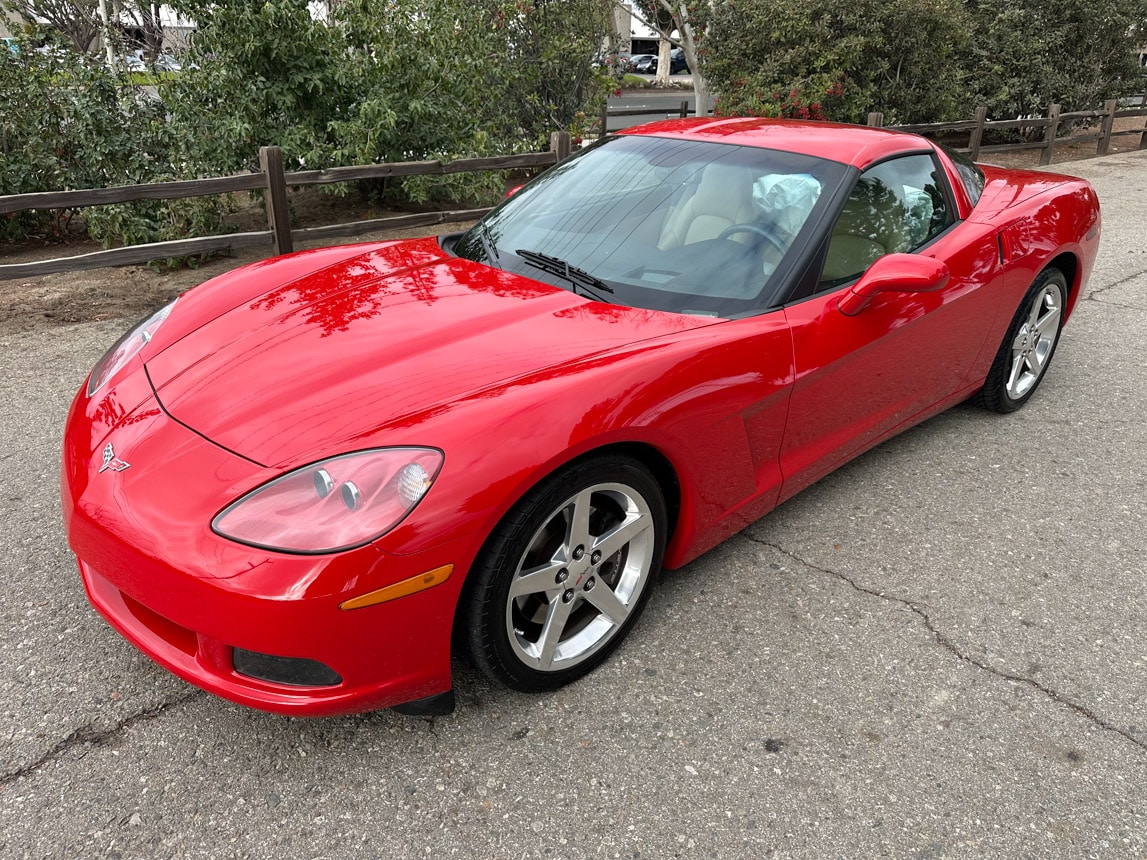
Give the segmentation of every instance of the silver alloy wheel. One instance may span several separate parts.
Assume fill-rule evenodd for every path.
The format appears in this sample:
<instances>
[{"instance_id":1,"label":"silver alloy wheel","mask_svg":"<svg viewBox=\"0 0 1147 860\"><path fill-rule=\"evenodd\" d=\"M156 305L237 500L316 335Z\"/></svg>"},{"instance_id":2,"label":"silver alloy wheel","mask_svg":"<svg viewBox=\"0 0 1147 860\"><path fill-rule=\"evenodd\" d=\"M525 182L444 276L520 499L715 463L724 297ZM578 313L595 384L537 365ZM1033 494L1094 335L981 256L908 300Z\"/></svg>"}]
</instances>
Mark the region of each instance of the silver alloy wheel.
<instances>
[{"instance_id":1,"label":"silver alloy wheel","mask_svg":"<svg viewBox=\"0 0 1147 860\"><path fill-rule=\"evenodd\" d=\"M1060 321L1062 310L1062 294L1055 284L1047 283L1032 302L1029 312L1012 343L1010 371L1005 385L1008 396L1014 400L1024 397L1038 382L1046 367L1060 330Z\"/></svg>"},{"instance_id":2,"label":"silver alloy wheel","mask_svg":"<svg viewBox=\"0 0 1147 860\"><path fill-rule=\"evenodd\" d=\"M656 547L654 521L648 502L632 487L618 483L598 483L579 492L557 507L532 537L518 564L510 585L505 614L506 632L514 654L526 665L543 672L557 672L580 664L602 649L616 635L638 603L649 578Z\"/></svg>"}]
</instances>

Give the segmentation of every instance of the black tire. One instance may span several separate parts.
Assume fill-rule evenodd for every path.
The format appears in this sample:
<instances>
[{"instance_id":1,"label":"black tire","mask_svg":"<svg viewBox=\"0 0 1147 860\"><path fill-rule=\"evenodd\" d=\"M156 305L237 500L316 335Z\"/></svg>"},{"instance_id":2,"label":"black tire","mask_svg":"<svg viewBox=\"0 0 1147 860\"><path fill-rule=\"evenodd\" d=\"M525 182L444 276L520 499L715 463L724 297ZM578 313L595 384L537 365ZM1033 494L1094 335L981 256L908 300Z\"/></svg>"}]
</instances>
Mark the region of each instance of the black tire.
<instances>
[{"instance_id":1,"label":"black tire","mask_svg":"<svg viewBox=\"0 0 1147 860\"><path fill-rule=\"evenodd\" d=\"M1014 317L1001 344L982 389L974 400L985 408L1001 413L1015 412L1030 399L1045 375L1058 343L1063 324L1068 290L1065 276L1059 269L1052 267L1042 271L1029 288Z\"/></svg>"},{"instance_id":2,"label":"black tire","mask_svg":"<svg viewBox=\"0 0 1147 860\"><path fill-rule=\"evenodd\" d=\"M667 531L666 507L658 484L643 464L625 457L601 454L554 473L526 494L494 530L471 571L465 623L471 659L491 679L524 693L556 689L589 673L615 650L633 626L649 598L661 566Z\"/></svg>"}]
</instances>

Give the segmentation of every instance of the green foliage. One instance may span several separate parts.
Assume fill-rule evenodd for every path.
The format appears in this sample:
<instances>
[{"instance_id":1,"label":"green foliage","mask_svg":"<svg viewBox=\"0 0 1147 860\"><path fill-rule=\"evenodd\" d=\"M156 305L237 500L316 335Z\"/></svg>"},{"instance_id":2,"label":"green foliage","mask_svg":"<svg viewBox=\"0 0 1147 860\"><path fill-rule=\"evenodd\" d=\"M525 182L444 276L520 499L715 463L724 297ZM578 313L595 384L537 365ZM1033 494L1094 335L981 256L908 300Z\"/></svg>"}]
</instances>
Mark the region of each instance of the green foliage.
<instances>
[{"instance_id":1,"label":"green foliage","mask_svg":"<svg viewBox=\"0 0 1147 860\"><path fill-rule=\"evenodd\" d=\"M650 87L650 82L639 75L633 74L624 74L619 83L621 88L628 89L644 89Z\"/></svg>"},{"instance_id":2,"label":"green foliage","mask_svg":"<svg viewBox=\"0 0 1147 860\"><path fill-rule=\"evenodd\" d=\"M517 134L535 146L544 146L551 132L564 128L577 137L586 131L585 115L596 116L606 96L616 85L610 73L595 70L593 60L600 51L608 30L608 20L613 4L610 0L537 0L510 2L503 0L485 0L494 11L498 43L492 47L503 66L500 85L492 94L496 100L490 107L491 114L503 113L501 128L503 134Z\"/></svg>"},{"instance_id":3,"label":"green foliage","mask_svg":"<svg viewBox=\"0 0 1147 860\"><path fill-rule=\"evenodd\" d=\"M77 52L83 53L94 46L100 27L98 0L0 0L0 14L6 14L11 22L19 21L27 31L50 33Z\"/></svg>"},{"instance_id":4,"label":"green foliage","mask_svg":"<svg viewBox=\"0 0 1147 860\"><path fill-rule=\"evenodd\" d=\"M956 57L969 38L968 20L960 0L808 0L796 4L782 0L728 0L716 3L698 23L705 33L700 52L703 71L719 93L718 112L859 121L871 110L882 110L891 121L913 122L949 119L967 112L969 103Z\"/></svg>"},{"instance_id":5,"label":"green foliage","mask_svg":"<svg viewBox=\"0 0 1147 860\"><path fill-rule=\"evenodd\" d=\"M199 23L188 64L177 80L163 90L176 125L188 129L196 159L230 170L254 167L259 145L279 144L288 169L506 154L541 147L556 128L576 130L588 110L592 114L606 90L590 63L604 36L609 0L349 0L332 5L327 20L313 17L308 0L272 0L258 5L242 0L184 0L174 5ZM424 200L449 196L489 200L498 177L465 175L404 181L409 199Z\"/></svg>"},{"instance_id":6,"label":"green foliage","mask_svg":"<svg viewBox=\"0 0 1147 860\"><path fill-rule=\"evenodd\" d=\"M163 104L140 89L124 85L100 63L87 56L62 48L39 52L23 41L18 52L0 51L0 102L6 106L0 116L0 195L115 186L177 178L180 174L172 160L174 136ZM185 237L181 230L189 217L198 223L217 223L208 206L183 200L148 204L150 215L128 222L125 215L109 216L94 207L84 215L89 224L102 224L97 236L107 245ZM0 239L21 238L30 233L61 237L74 212L33 210L0 219Z\"/></svg>"},{"instance_id":7,"label":"green foliage","mask_svg":"<svg viewBox=\"0 0 1147 860\"><path fill-rule=\"evenodd\" d=\"M307 0L275 0L255 4L244 0L220 0L216 2L182 2L173 5L199 24L182 72L159 90L170 111L173 125L183 131L190 160L210 166L218 174L258 168L258 147L275 143L283 149L287 170L299 168L313 153L334 143L326 128L348 114L356 93L356 76L339 32L316 21L310 13Z\"/></svg>"},{"instance_id":8,"label":"green foliage","mask_svg":"<svg viewBox=\"0 0 1147 860\"><path fill-rule=\"evenodd\" d=\"M200 236L208 236L225 232L220 204L216 197L201 197L180 200L160 201L147 200L91 207L83 212L89 236L106 247L142 244ZM184 265L196 266L204 255L168 258L164 264L171 268L178 268Z\"/></svg>"},{"instance_id":9,"label":"green foliage","mask_svg":"<svg viewBox=\"0 0 1147 860\"><path fill-rule=\"evenodd\" d=\"M1142 89L1134 48L1147 22L1147 1L1138 0L966 0L977 37L969 43L964 59L974 102L987 105L991 117L1010 117L1042 112L1050 103L1059 103L1065 111L1093 109L1107 99L1127 95Z\"/></svg>"},{"instance_id":10,"label":"green foliage","mask_svg":"<svg viewBox=\"0 0 1147 860\"><path fill-rule=\"evenodd\" d=\"M868 111L883 111L887 122L920 122L967 118L976 104L986 105L992 118L1037 114L1056 101L1066 110L1095 109L1106 99L1129 94L1142 87L1135 64L1134 40L1142 38L1147 17L1147 0L890 0L807 0L798 4L777 0L723 0L704 13L705 37L701 50L703 71L721 94L717 109L723 113L805 117L863 121Z\"/></svg>"}]
</instances>

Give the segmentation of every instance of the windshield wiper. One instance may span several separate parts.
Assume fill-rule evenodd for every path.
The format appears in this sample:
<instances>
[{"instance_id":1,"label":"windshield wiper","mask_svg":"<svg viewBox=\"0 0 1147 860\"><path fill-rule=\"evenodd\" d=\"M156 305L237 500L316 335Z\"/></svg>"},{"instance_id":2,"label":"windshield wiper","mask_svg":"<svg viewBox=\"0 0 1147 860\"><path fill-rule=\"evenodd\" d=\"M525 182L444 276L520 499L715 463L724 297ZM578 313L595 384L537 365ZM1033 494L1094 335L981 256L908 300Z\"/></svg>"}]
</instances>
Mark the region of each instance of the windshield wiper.
<instances>
[{"instance_id":1,"label":"windshield wiper","mask_svg":"<svg viewBox=\"0 0 1147 860\"><path fill-rule=\"evenodd\" d=\"M503 268L500 262L500 256L496 245L490 235L489 226L484 220L478 223L479 232L479 236L488 261L498 268Z\"/></svg>"},{"instance_id":2,"label":"windshield wiper","mask_svg":"<svg viewBox=\"0 0 1147 860\"><path fill-rule=\"evenodd\" d=\"M610 293L616 292L606 282L582 269L572 265L565 260L539 252L525 249L517 249L514 253L528 263L540 269L565 278L574 288L575 295L579 285L590 298L609 303L607 299L596 291Z\"/></svg>"}]
</instances>

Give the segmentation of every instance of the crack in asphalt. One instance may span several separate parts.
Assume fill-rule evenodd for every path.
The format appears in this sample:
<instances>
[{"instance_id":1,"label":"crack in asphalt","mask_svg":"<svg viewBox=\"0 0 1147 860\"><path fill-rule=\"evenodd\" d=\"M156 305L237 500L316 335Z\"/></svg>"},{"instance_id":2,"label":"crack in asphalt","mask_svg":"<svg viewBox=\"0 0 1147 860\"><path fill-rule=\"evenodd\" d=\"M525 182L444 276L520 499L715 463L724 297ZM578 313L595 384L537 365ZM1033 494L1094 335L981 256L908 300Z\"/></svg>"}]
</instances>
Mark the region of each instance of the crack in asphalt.
<instances>
[{"instance_id":1,"label":"crack in asphalt","mask_svg":"<svg viewBox=\"0 0 1147 860\"><path fill-rule=\"evenodd\" d=\"M0 789L4 789L17 780L34 773L48 763L62 756L74 748L87 745L91 748L101 748L109 745L122 733L136 724L158 718L173 708L205 695L204 691L196 689L184 695L164 701L153 707L125 718L107 729L94 729L90 724L78 727L48 750L35 761L11 771L0 775Z\"/></svg>"},{"instance_id":2,"label":"crack in asphalt","mask_svg":"<svg viewBox=\"0 0 1147 860\"><path fill-rule=\"evenodd\" d=\"M1147 270L1143 270L1132 274L1113 283L1091 289L1084 298L1085 301L1095 301L1099 302L1102 295L1108 291L1129 283L1147 274ZM1115 303L1101 302L1101 303L1114 304Z\"/></svg>"},{"instance_id":3,"label":"crack in asphalt","mask_svg":"<svg viewBox=\"0 0 1147 860\"><path fill-rule=\"evenodd\" d=\"M1100 299L1096 299L1095 302L1113 308L1137 311L1142 311L1147 310L1147 306L1141 306L1129 305Z\"/></svg>"},{"instance_id":4,"label":"crack in asphalt","mask_svg":"<svg viewBox=\"0 0 1147 860\"><path fill-rule=\"evenodd\" d=\"M779 545L745 533L745 538L757 544L771 548L810 569L838 579L860 593L903 606L919 617L933 637L937 644L964 662L1004 680L1025 685L1037 691L1054 702L1071 710L1104 730L1118 735L1143 750L1147 750L1147 744L1126 730L1107 721L1088 708L1062 696L1059 692L1033 679L994 668L967 655L935 625L931 618L917 602L862 586L844 573L816 565Z\"/></svg>"}]
</instances>

